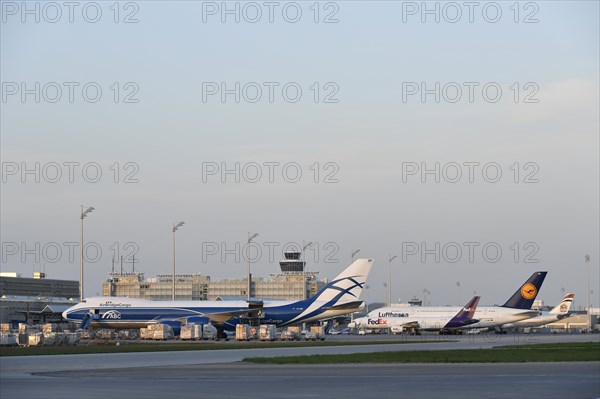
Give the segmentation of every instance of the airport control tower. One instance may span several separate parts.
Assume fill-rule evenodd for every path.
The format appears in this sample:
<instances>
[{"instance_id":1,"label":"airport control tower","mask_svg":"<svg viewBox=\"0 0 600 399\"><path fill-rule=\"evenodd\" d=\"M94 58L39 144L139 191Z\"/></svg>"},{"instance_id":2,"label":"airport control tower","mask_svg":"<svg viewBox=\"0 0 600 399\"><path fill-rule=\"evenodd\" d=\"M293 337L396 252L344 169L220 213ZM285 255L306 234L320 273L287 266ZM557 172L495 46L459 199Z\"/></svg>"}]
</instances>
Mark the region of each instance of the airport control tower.
<instances>
[{"instance_id":1,"label":"airport control tower","mask_svg":"<svg viewBox=\"0 0 600 399\"><path fill-rule=\"evenodd\" d=\"M285 252L284 253L284 259L279 262L280 268L282 273L277 275L271 273L271 276L274 280L285 281L287 282L288 290L290 290L294 281L294 285L302 290L295 295L300 294L298 299L305 299L315 294L320 288L319 282L317 280L318 272L306 271L306 262L302 256L302 252L294 248Z\"/></svg>"},{"instance_id":2,"label":"airport control tower","mask_svg":"<svg viewBox=\"0 0 600 399\"><path fill-rule=\"evenodd\" d=\"M306 262L301 259L301 251L291 250L293 251L286 251L284 254L285 259L280 261L279 263L282 273L287 274L291 274L300 273L304 272Z\"/></svg>"}]
</instances>

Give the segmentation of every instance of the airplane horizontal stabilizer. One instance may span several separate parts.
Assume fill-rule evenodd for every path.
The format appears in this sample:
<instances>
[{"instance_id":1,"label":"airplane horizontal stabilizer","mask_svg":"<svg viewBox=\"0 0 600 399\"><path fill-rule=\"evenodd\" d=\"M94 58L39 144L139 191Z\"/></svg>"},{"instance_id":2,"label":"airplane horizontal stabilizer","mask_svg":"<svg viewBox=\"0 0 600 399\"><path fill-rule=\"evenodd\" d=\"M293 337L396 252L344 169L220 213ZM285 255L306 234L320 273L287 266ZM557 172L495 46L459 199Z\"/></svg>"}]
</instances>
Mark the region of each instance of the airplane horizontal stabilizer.
<instances>
[{"instance_id":1,"label":"airplane horizontal stabilizer","mask_svg":"<svg viewBox=\"0 0 600 399\"><path fill-rule=\"evenodd\" d=\"M337 304L329 307L323 308L326 310L351 310L355 309L357 310L361 309L365 307L365 305L363 301L350 301L352 302L348 302Z\"/></svg>"}]
</instances>

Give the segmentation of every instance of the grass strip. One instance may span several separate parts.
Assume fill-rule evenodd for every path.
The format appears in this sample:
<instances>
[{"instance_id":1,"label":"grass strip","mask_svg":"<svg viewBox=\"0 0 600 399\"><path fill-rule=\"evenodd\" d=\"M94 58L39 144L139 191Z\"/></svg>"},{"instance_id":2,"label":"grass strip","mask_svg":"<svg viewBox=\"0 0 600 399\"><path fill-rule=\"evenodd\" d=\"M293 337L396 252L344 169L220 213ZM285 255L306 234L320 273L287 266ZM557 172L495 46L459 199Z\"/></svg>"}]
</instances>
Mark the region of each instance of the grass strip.
<instances>
[{"instance_id":1,"label":"grass strip","mask_svg":"<svg viewBox=\"0 0 600 399\"><path fill-rule=\"evenodd\" d=\"M556 343L554 344L524 345L516 345L508 347L497 347L489 349L449 350L430 350L383 352L335 355L314 355L298 356L245 358L244 361L255 363L290 364L329 364L352 363L488 363L553 362L586 361L600 361L600 343Z\"/></svg>"},{"instance_id":2,"label":"grass strip","mask_svg":"<svg viewBox=\"0 0 600 399\"><path fill-rule=\"evenodd\" d=\"M21 356L44 355L81 354L108 353L150 352L173 351L208 350L239 349L272 348L307 347L343 346L366 345L397 344L425 343L454 342L449 340L400 340L396 341L377 341L373 342L365 341L324 341L310 342L306 341L294 342L231 342L207 343L203 342L187 343L122 343L117 347L114 342L110 344L83 345L73 346L55 346L17 347L0 347L0 356Z\"/></svg>"}]
</instances>

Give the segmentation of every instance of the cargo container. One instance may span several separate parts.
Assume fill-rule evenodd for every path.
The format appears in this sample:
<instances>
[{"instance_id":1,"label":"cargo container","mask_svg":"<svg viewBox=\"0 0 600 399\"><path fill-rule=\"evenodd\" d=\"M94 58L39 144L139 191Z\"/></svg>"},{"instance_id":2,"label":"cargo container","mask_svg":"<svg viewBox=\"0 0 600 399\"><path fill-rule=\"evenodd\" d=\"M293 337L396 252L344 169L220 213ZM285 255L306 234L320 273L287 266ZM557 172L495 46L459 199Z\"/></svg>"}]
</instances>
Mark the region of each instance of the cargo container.
<instances>
[{"instance_id":1,"label":"cargo container","mask_svg":"<svg viewBox=\"0 0 600 399\"><path fill-rule=\"evenodd\" d=\"M117 333L117 339L126 340L134 340L139 338L139 330L137 329L124 329L122 330L118 330Z\"/></svg>"},{"instance_id":2,"label":"cargo container","mask_svg":"<svg viewBox=\"0 0 600 399\"><path fill-rule=\"evenodd\" d=\"M62 327L60 324L54 323L46 323L48 324L44 324L42 328L42 332L46 333L55 332L62 332Z\"/></svg>"},{"instance_id":3,"label":"cargo container","mask_svg":"<svg viewBox=\"0 0 600 399\"><path fill-rule=\"evenodd\" d=\"M18 338L17 334L9 333L2 333L4 332L0 333L0 346L17 346L18 344Z\"/></svg>"},{"instance_id":4,"label":"cargo container","mask_svg":"<svg viewBox=\"0 0 600 399\"><path fill-rule=\"evenodd\" d=\"M288 326L287 329L287 331L290 331L293 332L297 337L300 333L300 327L298 326Z\"/></svg>"},{"instance_id":5,"label":"cargo container","mask_svg":"<svg viewBox=\"0 0 600 399\"><path fill-rule=\"evenodd\" d=\"M251 331L252 327L246 324L237 324L236 327L236 340L241 341L247 341L253 339L253 334Z\"/></svg>"},{"instance_id":6,"label":"cargo container","mask_svg":"<svg viewBox=\"0 0 600 399\"><path fill-rule=\"evenodd\" d=\"M80 339L80 334L78 333L62 333L63 338L62 341L63 344L72 345L74 345L78 343Z\"/></svg>"},{"instance_id":7,"label":"cargo container","mask_svg":"<svg viewBox=\"0 0 600 399\"><path fill-rule=\"evenodd\" d=\"M144 340L149 339L151 339L150 334L148 328L141 328L139 329L140 335L140 339Z\"/></svg>"},{"instance_id":8,"label":"cargo container","mask_svg":"<svg viewBox=\"0 0 600 399\"><path fill-rule=\"evenodd\" d=\"M181 326L180 337L181 340L192 340L196 339L196 330L195 325L191 324L187 324L189 325L185 325Z\"/></svg>"},{"instance_id":9,"label":"cargo container","mask_svg":"<svg viewBox=\"0 0 600 399\"><path fill-rule=\"evenodd\" d=\"M116 334L115 330L103 329L98 331L98 339L111 340L115 339L116 338Z\"/></svg>"},{"instance_id":10,"label":"cargo container","mask_svg":"<svg viewBox=\"0 0 600 399\"><path fill-rule=\"evenodd\" d=\"M280 338L284 341L290 341L299 339L298 336L294 330L291 330L287 329L283 331Z\"/></svg>"},{"instance_id":11,"label":"cargo container","mask_svg":"<svg viewBox=\"0 0 600 399\"><path fill-rule=\"evenodd\" d=\"M26 333L19 333L18 336L18 342L19 346L28 346L29 342L29 335Z\"/></svg>"},{"instance_id":12,"label":"cargo container","mask_svg":"<svg viewBox=\"0 0 600 399\"><path fill-rule=\"evenodd\" d=\"M45 346L46 345L50 345L50 346L54 345L58 345L62 343L62 335L61 333L51 332L47 332L43 333L44 338L43 338Z\"/></svg>"},{"instance_id":13,"label":"cargo container","mask_svg":"<svg viewBox=\"0 0 600 399\"><path fill-rule=\"evenodd\" d=\"M153 325L153 338L156 340L165 340L169 339L173 337L173 332L171 326L170 326L166 324L155 324L157 325Z\"/></svg>"},{"instance_id":14,"label":"cargo container","mask_svg":"<svg viewBox=\"0 0 600 399\"><path fill-rule=\"evenodd\" d=\"M204 324L206 325L202 325L202 339L209 340L213 340L217 338L217 332L218 332L216 327L210 324Z\"/></svg>"},{"instance_id":15,"label":"cargo container","mask_svg":"<svg viewBox=\"0 0 600 399\"><path fill-rule=\"evenodd\" d=\"M193 335L195 340L199 340L203 339L203 325L201 324L196 324L194 323L190 325L193 330Z\"/></svg>"},{"instance_id":16,"label":"cargo container","mask_svg":"<svg viewBox=\"0 0 600 399\"><path fill-rule=\"evenodd\" d=\"M268 324L264 325L260 325L259 332L259 339L262 341L274 341L276 338L277 332L276 325L271 324Z\"/></svg>"},{"instance_id":17,"label":"cargo container","mask_svg":"<svg viewBox=\"0 0 600 399\"><path fill-rule=\"evenodd\" d=\"M44 341L44 337L43 333L39 332L34 332L36 333L29 333L28 344L30 346L35 346L42 345Z\"/></svg>"},{"instance_id":18,"label":"cargo container","mask_svg":"<svg viewBox=\"0 0 600 399\"><path fill-rule=\"evenodd\" d=\"M80 334L81 339L92 339L94 335L93 332L93 330L89 329L87 330L83 330L80 332L81 336Z\"/></svg>"}]
</instances>

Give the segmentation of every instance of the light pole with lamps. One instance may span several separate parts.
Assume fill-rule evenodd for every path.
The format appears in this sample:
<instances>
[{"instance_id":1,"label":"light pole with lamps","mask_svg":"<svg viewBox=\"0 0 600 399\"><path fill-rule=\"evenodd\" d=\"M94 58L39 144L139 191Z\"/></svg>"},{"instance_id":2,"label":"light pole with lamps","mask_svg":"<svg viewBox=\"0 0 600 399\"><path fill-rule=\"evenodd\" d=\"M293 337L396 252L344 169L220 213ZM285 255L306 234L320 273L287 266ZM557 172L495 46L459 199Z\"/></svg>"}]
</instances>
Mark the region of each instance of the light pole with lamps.
<instances>
[{"instance_id":1,"label":"light pole with lamps","mask_svg":"<svg viewBox=\"0 0 600 399\"><path fill-rule=\"evenodd\" d=\"M391 256L390 254L389 259L389 272L388 291L388 306L391 306L392 300L391 294L392 278L392 269L391 264L393 260L397 258L397 256Z\"/></svg>"},{"instance_id":2,"label":"light pole with lamps","mask_svg":"<svg viewBox=\"0 0 600 399\"><path fill-rule=\"evenodd\" d=\"M175 233L178 229L180 227L184 225L185 224L182 220L181 222L174 224L172 229L173 235L173 249L172 270L172 301L175 301L176 294L175 281L175 249L176 251L175 242Z\"/></svg>"},{"instance_id":3,"label":"light pole with lamps","mask_svg":"<svg viewBox=\"0 0 600 399\"><path fill-rule=\"evenodd\" d=\"M352 251L351 256L351 262L355 261L354 260L355 255L357 255L360 251L360 249L359 249Z\"/></svg>"},{"instance_id":4,"label":"light pole with lamps","mask_svg":"<svg viewBox=\"0 0 600 399\"><path fill-rule=\"evenodd\" d=\"M306 280L306 263L304 263L303 276L303 290L304 294L303 295L303 299L307 299ZM302 246L302 261L305 262L305 250L313 246L313 242L310 242Z\"/></svg>"},{"instance_id":5,"label":"light pole with lamps","mask_svg":"<svg viewBox=\"0 0 600 399\"><path fill-rule=\"evenodd\" d=\"M251 280L251 265L250 252L250 248L249 244L252 243L253 239L259 236L258 232L253 234L249 232L248 233L248 265L247 286L247 299L250 300Z\"/></svg>"},{"instance_id":6,"label":"light pole with lamps","mask_svg":"<svg viewBox=\"0 0 600 399\"><path fill-rule=\"evenodd\" d=\"M589 329L591 330L591 326L590 305L590 259L591 261L590 255L585 255L585 261L587 265L587 305L586 309L587 323Z\"/></svg>"},{"instance_id":7,"label":"light pole with lamps","mask_svg":"<svg viewBox=\"0 0 600 399\"><path fill-rule=\"evenodd\" d=\"M80 217L81 221L80 238L80 288L79 286L80 294L80 303L84 298L84 245L83 243L84 239L84 235L83 230L84 224L83 222L85 217L95 209L94 207L88 207L84 212L84 207L85 206L81 205L81 212Z\"/></svg>"}]
</instances>

